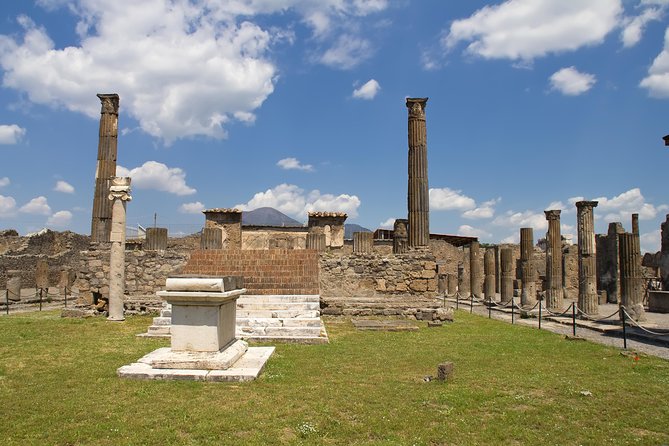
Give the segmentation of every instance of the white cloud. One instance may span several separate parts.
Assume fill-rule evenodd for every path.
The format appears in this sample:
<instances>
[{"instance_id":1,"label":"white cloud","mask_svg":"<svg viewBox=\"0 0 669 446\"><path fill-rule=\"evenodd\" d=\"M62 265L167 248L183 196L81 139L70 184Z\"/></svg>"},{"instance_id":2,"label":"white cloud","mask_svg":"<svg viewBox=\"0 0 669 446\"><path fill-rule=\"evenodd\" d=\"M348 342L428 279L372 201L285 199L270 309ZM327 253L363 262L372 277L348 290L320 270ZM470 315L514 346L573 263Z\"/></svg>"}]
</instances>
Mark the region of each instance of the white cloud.
<instances>
[{"instance_id":1,"label":"white cloud","mask_svg":"<svg viewBox=\"0 0 669 446\"><path fill-rule=\"evenodd\" d=\"M75 191L74 187L65 181L61 180L58 180L53 190L59 192L71 194L75 192Z\"/></svg>"},{"instance_id":2,"label":"white cloud","mask_svg":"<svg viewBox=\"0 0 669 446\"><path fill-rule=\"evenodd\" d=\"M476 208L476 204L475 200L465 195L463 195L461 190L455 190L445 187L447 188L433 188L429 190L429 202L431 210L462 210L464 211Z\"/></svg>"},{"instance_id":3,"label":"white cloud","mask_svg":"<svg viewBox=\"0 0 669 446\"><path fill-rule=\"evenodd\" d=\"M378 82L374 79L371 79L363 85L353 91L353 98L360 99L371 100L377 95L381 88Z\"/></svg>"},{"instance_id":4,"label":"white cloud","mask_svg":"<svg viewBox=\"0 0 669 446\"><path fill-rule=\"evenodd\" d=\"M288 170L300 170L310 172L314 171L313 165L309 164L301 164L299 160L293 157L290 157L279 160L276 165L283 169Z\"/></svg>"},{"instance_id":5,"label":"white cloud","mask_svg":"<svg viewBox=\"0 0 669 446\"><path fill-rule=\"evenodd\" d=\"M500 4L483 7L467 18L452 22L449 31L442 40L442 45L447 49L451 49L461 42L468 42L467 52L489 59L499 58L528 61L547 54L575 50L584 46L600 44L608 33L617 27L623 10L621 0L583 0L575 1L553 0L508 0Z\"/></svg>"},{"instance_id":6,"label":"white cloud","mask_svg":"<svg viewBox=\"0 0 669 446\"><path fill-rule=\"evenodd\" d=\"M579 72L574 66L561 69L551 75L550 79L551 89L561 92L563 94L571 96L576 96L584 93L591 89L596 82L596 78L593 74Z\"/></svg>"},{"instance_id":7,"label":"white cloud","mask_svg":"<svg viewBox=\"0 0 669 446\"><path fill-rule=\"evenodd\" d=\"M640 220L649 220L655 218L659 212L667 208L663 204L657 207L650 203L647 203L639 188L634 188L611 198L603 197L595 198L599 203L595 209L595 213L602 216L608 222L617 221L623 222L631 220L631 214L638 213Z\"/></svg>"},{"instance_id":8,"label":"white cloud","mask_svg":"<svg viewBox=\"0 0 669 446\"><path fill-rule=\"evenodd\" d=\"M347 70L356 66L370 57L372 53L371 43L367 40L363 38L346 34L339 37L336 43L326 51L320 58L320 62L332 68Z\"/></svg>"},{"instance_id":9,"label":"white cloud","mask_svg":"<svg viewBox=\"0 0 669 446\"><path fill-rule=\"evenodd\" d=\"M5 217L3 218L14 216L16 212L16 202L13 197L0 195L0 217Z\"/></svg>"},{"instance_id":10,"label":"white cloud","mask_svg":"<svg viewBox=\"0 0 669 446\"><path fill-rule=\"evenodd\" d=\"M662 51L654 60L648 71L648 75L640 82L640 86L647 89L651 96L661 98L669 98L669 28L666 29L665 36L664 47Z\"/></svg>"},{"instance_id":11,"label":"white cloud","mask_svg":"<svg viewBox=\"0 0 669 446\"><path fill-rule=\"evenodd\" d=\"M192 214L200 214L205 208L204 204L198 201L194 202L184 203L179 207L179 212L181 213Z\"/></svg>"},{"instance_id":12,"label":"white cloud","mask_svg":"<svg viewBox=\"0 0 669 446\"><path fill-rule=\"evenodd\" d=\"M18 143L23 137L26 133L26 129L22 128L14 123L10 125L0 125L0 144L5 145L13 145ZM2 54L1 52L2 48L2 40L0 40L0 57Z\"/></svg>"},{"instance_id":13,"label":"white cloud","mask_svg":"<svg viewBox=\"0 0 669 446\"><path fill-rule=\"evenodd\" d=\"M473 227L469 225L461 225L458 229L458 234L461 235L480 238L491 238L493 235L481 229Z\"/></svg>"},{"instance_id":14,"label":"white cloud","mask_svg":"<svg viewBox=\"0 0 669 446\"><path fill-rule=\"evenodd\" d=\"M655 8L651 7L644 9L640 15L632 18L626 18L623 22L623 30L621 33L621 39L625 48L631 47L637 44L641 39L644 29L649 22L659 20L662 18L665 6Z\"/></svg>"},{"instance_id":15,"label":"white cloud","mask_svg":"<svg viewBox=\"0 0 669 446\"><path fill-rule=\"evenodd\" d=\"M396 219L393 217L389 218L386 221L379 223L379 228L384 229L392 229L394 228L394 224Z\"/></svg>"},{"instance_id":16,"label":"white cloud","mask_svg":"<svg viewBox=\"0 0 669 446\"><path fill-rule=\"evenodd\" d=\"M47 198L43 196L38 197L34 198L20 208L19 211L25 213L32 214L51 215L51 209L47 202Z\"/></svg>"},{"instance_id":17,"label":"white cloud","mask_svg":"<svg viewBox=\"0 0 669 446\"><path fill-rule=\"evenodd\" d=\"M545 230L547 227L547 223L544 212L540 213L528 210L521 212L515 212L511 210L495 218L492 222L494 225L507 227L510 229L518 230L523 227L531 227L537 230Z\"/></svg>"},{"instance_id":18,"label":"white cloud","mask_svg":"<svg viewBox=\"0 0 669 446\"><path fill-rule=\"evenodd\" d=\"M0 178L0 187L4 187L9 185L10 183L10 179L7 177L4 177Z\"/></svg>"},{"instance_id":19,"label":"white cloud","mask_svg":"<svg viewBox=\"0 0 669 446\"><path fill-rule=\"evenodd\" d=\"M517 232L500 240L500 243L505 244L517 244L521 241L520 240L519 232Z\"/></svg>"},{"instance_id":20,"label":"white cloud","mask_svg":"<svg viewBox=\"0 0 669 446\"><path fill-rule=\"evenodd\" d=\"M234 206L242 210L251 210L262 207L272 207L284 213L300 218L304 218L306 213L312 211L321 211L346 212L352 219L358 216L357 210L361 203L358 197L354 195L342 194L336 196L332 194L322 194L317 189L307 193L302 189L297 186L284 183L263 192L256 193L253 198L244 204L239 204Z\"/></svg>"},{"instance_id":21,"label":"white cloud","mask_svg":"<svg viewBox=\"0 0 669 446\"><path fill-rule=\"evenodd\" d=\"M485 219L494 217L495 211L494 206L500 201L500 197L496 199L490 200L482 203L479 207L465 211L462 215L463 218L472 219Z\"/></svg>"},{"instance_id":22,"label":"white cloud","mask_svg":"<svg viewBox=\"0 0 669 446\"><path fill-rule=\"evenodd\" d=\"M186 173L180 168L170 168L164 164L154 161L147 161L141 166L130 170L121 166L117 166L116 176L130 176L132 179L131 186L140 189L151 189L171 193L179 196L190 195L196 193L196 189L192 188L186 184Z\"/></svg>"},{"instance_id":23,"label":"white cloud","mask_svg":"<svg viewBox=\"0 0 669 446\"><path fill-rule=\"evenodd\" d=\"M661 231L659 229L646 233L640 234L640 242L642 251L654 253L660 250L661 246Z\"/></svg>"},{"instance_id":24,"label":"white cloud","mask_svg":"<svg viewBox=\"0 0 669 446\"><path fill-rule=\"evenodd\" d=\"M50 226L60 227L64 227L69 225L71 221L73 216L71 212L66 210L56 211L53 215L51 215L47 221L47 225Z\"/></svg>"}]
</instances>

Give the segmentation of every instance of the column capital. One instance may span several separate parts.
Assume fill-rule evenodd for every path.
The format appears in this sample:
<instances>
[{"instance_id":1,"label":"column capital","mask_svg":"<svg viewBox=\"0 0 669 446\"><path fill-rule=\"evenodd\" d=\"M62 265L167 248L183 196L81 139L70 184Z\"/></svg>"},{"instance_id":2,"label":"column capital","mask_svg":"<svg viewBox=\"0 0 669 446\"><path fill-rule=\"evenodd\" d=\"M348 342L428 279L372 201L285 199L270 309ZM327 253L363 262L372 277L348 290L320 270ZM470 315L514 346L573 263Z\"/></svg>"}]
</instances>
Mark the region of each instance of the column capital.
<instances>
[{"instance_id":1,"label":"column capital","mask_svg":"<svg viewBox=\"0 0 669 446\"><path fill-rule=\"evenodd\" d=\"M101 114L111 114L118 115L119 105L119 98L118 94L97 94L97 96L101 102Z\"/></svg>"},{"instance_id":2,"label":"column capital","mask_svg":"<svg viewBox=\"0 0 669 446\"><path fill-rule=\"evenodd\" d=\"M425 119L425 110L428 98L406 98L406 105L408 109L409 114L409 118Z\"/></svg>"},{"instance_id":3,"label":"column capital","mask_svg":"<svg viewBox=\"0 0 669 446\"><path fill-rule=\"evenodd\" d=\"M131 201L132 199L130 194L131 190L130 188L131 178L129 177L110 177L110 186L109 190L110 192L108 198L113 201L117 199L124 201Z\"/></svg>"},{"instance_id":4,"label":"column capital","mask_svg":"<svg viewBox=\"0 0 669 446\"><path fill-rule=\"evenodd\" d=\"M580 201L575 203L575 204L578 209L585 208L592 208L597 207L598 203L598 201Z\"/></svg>"},{"instance_id":5,"label":"column capital","mask_svg":"<svg viewBox=\"0 0 669 446\"><path fill-rule=\"evenodd\" d=\"M554 220L559 220L560 218L561 210L548 210L544 211L546 219L549 221Z\"/></svg>"}]
</instances>

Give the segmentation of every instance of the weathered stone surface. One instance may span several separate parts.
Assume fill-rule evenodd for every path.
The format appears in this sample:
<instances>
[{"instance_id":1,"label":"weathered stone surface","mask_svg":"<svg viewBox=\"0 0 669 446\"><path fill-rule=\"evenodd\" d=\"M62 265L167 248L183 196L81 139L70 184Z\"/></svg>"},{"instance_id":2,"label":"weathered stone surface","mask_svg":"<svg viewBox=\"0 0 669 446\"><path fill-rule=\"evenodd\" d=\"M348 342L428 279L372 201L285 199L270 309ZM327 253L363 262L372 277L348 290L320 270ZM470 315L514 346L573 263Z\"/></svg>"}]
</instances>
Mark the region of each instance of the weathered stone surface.
<instances>
[{"instance_id":1,"label":"weathered stone surface","mask_svg":"<svg viewBox=\"0 0 669 446\"><path fill-rule=\"evenodd\" d=\"M35 283L37 288L45 289L49 287L49 269L48 262L44 259L39 259L37 262L35 274Z\"/></svg>"},{"instance_id":2,"label":"weathered stone surface","mask_svg":"<svg viewBox=\"0 0 669 446\"><path fill-rule=\"evenodd\" d=\"M578 307L585 313L589 315L596 315L598 312L598 302L596 272L596 245L594 227L594 208L599 203L596 201L580 201L576 203L577 211L578 253L579 286L578 303Z\"/></svg>"},{"instance_id":3,"label":"weathered stone surface","mask_svg":"<svg viewBox=\"0 0 669 446\"><path fill-rule=\"evenodd\" d=\"M316 234L324 234L326 247L340 249L344 244L344 225L348 214L339 212L308 212L308 223L309 233Z\"/></svg>"},{"instance_id":4,"label":"weathered stone surface","mask_svg":"<svg viewBox=\"0 0 669 446\"><path fill-rule=\"evenodd\" d=\"M406 98L406 104L408 111L408 206L409 234L408 241L410 247L429 247L429 200L427 154L427 143L425 113L427 98Z\"/></svg>"},{"instance_id":5,"label":"weathered stone surface","mask_svg":"<svg viewBox=\"0 0 669 446\"><path fill-rule=\"evenodd\" d=\"M607 293L607 298L609 303L618 303L620 294L620 275L619 252L619 242L618 238L619 234L624 233L624 228L620 222L611 222L608 227L608 231L606 235L596 234L597 269L598 289L604 289Z\"/></svg>"},{"instance_id":6,"label":"weathered stone surface","mask_svg":"<svg viewBox=\"0 0 669 446\"><path fill-rule=\"evenodd\" d=\"M482 279L480 261L480 249L478 241L472 241L469 246L470 256L470 293L477 298L482 298Z\"/></svg>"},{"instance_id":7,"label":"weathered stone surface","mask_svg":"<svg viewBox=\"0 0 669 446\"><path fill-rule=\"evenodd\" d=\"M163 250L167 249L168 235L168 228L163 228L153 227L146 229L146 240L143 246L144 250Z\"/></svg>"},{"instance_id":8,"label":"weathered stone surface","mask_svg":"<svg viewBox=\"0 0 669 446\"><path fill-rule=\"evenodd\" d=\"M496 300L496 294L495 290L496 286L495 263L495 247L486 248L484 255L484 274L485 278L484 285L484 297L486 300L491 302Z\"/></svg>"},{"instance_id":9,"label":"weathered stone surface","mask_svg":"<svg viewBox=\"0 0 669 446\"><path fill-rule=\"evenodd\" d=\"M306 234L306 249L312 249L321 252L325 251L326 247L326 238L324 233L312 233L314 232Z\"/></svg>"},{"instance_id":10,"label":"weathered stone surface","mask_svg":"<svg viewBox=\"0 0 669 446\"><path fill-rule=\"evenodd\" d=\"M21 290L22 286L21 271L19 270L9 270L6 289L8 293L8 299L11 301L21 301Z\"/></svg>"},{"instance_id":11,"label":"weathered stone surface","mask_svg":"<svg viewBox=\"0 0 669 446\"><path fill-rule=\"evenodd\" d=\"M217 228L221 230L221 249L241 249L242 245L242 211L238 209L217 208L209 209L202 211L205 215L205 228ZM217 248L208 248L212 250Z\"/></svg>"},{"instance_id":12,"label":"weathered stone surface","mask_svg":"<svg viewBox=\"0 0 669 446\"><path fill-rule=\"evenodd\" d=\"M393 238L393 254L402 254L408 251L408 219L396 219L394 223Z\"/></svg>"},{"instance_id":13,"label":"weathered stone surface","mask_svg":"<svg viewBox=\"0 0 669 446\"><path fill-rule=\"evenodd\" d=\"M637 321L642 320L644 312L643 301L643 285L641 273L641 262L639 240L634 234L628 233L619 234L619 246L621 281L621 287L620 306L624 308L629 316Z\"/></svg>"},{"instance_id":14,"label":"weathered stone surface","mask_svg":"<svg viewBox=\"0 0 669 446\"><path fill-rule=\"evenodd\" d=\"M544 212L548 223L546 258L546 305L548 309L553 310L561 309L563 302L562 244L560 229L560 210L549 210Z\"/></svg>"},{"instance_id":15,"label":"weathered stone surface","mask_svg":"<svg viewBox=\"0 0 669 446\"><path fill-rule=\"evenodd\" d=\"M415 331L419 329L415 324L407 320L389 319L385 319L381 320L377 319L352 319L351 321L355 328L359 330L386 331Z\"/></svg>"},{"instance_id":16,"label":"weathered stone surface","mask_svg":"<svg viewBox=\"0 0 669 446\"><path fill-rule=\"evenodd\" d=\"M353 253L373 253L373 233L369 232L353 232Z\"/></svg>"},{"instance_id":17,"label":"weathered stone surface","mask_svg":"<svg viewBox=\"0 0 669 446\"><path fill-rule=\"evenodd\" d=\"M446 381L452 376L454 369L454 364L451 362L444 362L446 363L439 364L437 368L437 379L441 381Z\"/></svg>"},{"instance_id":18,"label":"weathered stone surface","mask_svg":"<svg viewBox=\"0 0 669 446\"><path fill-rule=\"evenodd\" d=\"M534 245L533 228L520 228L520 262L521 296L521 305L532 307L536 302L537 291L536 289L537 273L534 258Z\"/></svg>"},{"instance_id":19,"label":"weathered stone surface","mask_svg":"<svg viewBox=\"0 0 669 446\"><path fill-rule=\"evenodd\" d=\"M130 177L112 177L110 181L109 195L108 199L112 202L112 216L110 240L111 244L110 256L108 320L115 321L120 321L124 320L124 314L123 299L125 292L125 282L126 278L125 263L126 217L126 203L132 199L130 195Z\"/></svg>"},{"instance_id":20,"label":"weathered stone surface","mask_svg":"<svg viewBox=\"0 0 669 446\"><path fill-rule=\"evenodd\" d=\"M512 300L514 287L513 286L513 274L512 270L513 256L512 248L502 248L500 255L501 283L501 303L504 304Z\"/></svg>"}]
</instances>

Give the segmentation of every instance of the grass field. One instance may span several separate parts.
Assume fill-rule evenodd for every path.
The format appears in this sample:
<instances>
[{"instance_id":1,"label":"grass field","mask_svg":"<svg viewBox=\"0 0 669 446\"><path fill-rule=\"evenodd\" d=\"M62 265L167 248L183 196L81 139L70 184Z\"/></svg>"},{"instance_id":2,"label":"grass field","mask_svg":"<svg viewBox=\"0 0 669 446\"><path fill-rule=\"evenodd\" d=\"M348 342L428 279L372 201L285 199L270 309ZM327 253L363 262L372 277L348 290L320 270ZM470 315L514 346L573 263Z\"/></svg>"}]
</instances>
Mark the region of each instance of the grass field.
<instances>
[{"instance_id":1,"label":"grass field","mask_svg":"<svg viewBox=\"0 0 669 446\"><path fill-rule=\"evenodd\" d=\"M458 312L454 323L440 328L421 328L418 332L357 332L347 320L326 319L331 342L328 346L278 345L260 380L241 384L120 380L115 373L116 369L169 342L134 337L150 324L150 317L132 317L123 323L111 323L101 319L62 319L54 312L19 314L0 319L0 445L38 445L307 444L481 444L559 444L669 444L669 362L657 358L622 356L619 350L594 344L566 340L557 335ZM455 373L450 382L424 381L425 375L435 375L438 362L454 361Z\"/></svg>"}]
</instances>

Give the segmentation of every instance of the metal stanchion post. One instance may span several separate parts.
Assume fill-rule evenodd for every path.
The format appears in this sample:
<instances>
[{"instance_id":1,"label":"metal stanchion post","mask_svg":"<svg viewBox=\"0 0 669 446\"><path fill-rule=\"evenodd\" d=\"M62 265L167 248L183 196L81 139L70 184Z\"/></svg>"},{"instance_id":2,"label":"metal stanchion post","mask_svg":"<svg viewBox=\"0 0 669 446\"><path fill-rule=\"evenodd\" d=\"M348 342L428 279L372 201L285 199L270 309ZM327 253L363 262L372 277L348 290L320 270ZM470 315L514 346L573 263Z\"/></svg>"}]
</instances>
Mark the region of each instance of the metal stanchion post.
<instances>
[{"instance_id":1,"label":"metal stanchion post","mask_svg":"<svg viewBox=\"0 0 669 446\"><path fill-rule=\"evenodd\" d=\"M473 311L474 297L473 293L472 292L470 295L470 315Z\"/></svg>"},{"instance_id":2,"label":"metal stanchion post","mask_svg":"<svg viewBox=\"0 0 669 446\"><path fill-rule=\"evenodd\" d=\"M574 302L572 305L572 318L573 332L573 336L576 336L576 305Z\"/></svg>"},{"instance_id":3,"label":"metal stanchion post","mask_svg":"<svg viewBox=\"0 0 669 446\"><path fill-rule=\"evenodd\" d=\"M491 317L492 300L491 298L490 298L489 299L488 304L488 308L489 320Z\"/></svg>"},{"instance_id":4,"label":"metal stanchion post","mask_svg":"<svg viewBox=\"0 0 669 446\"><path fill-rule=\"evenodd\" d=\"M64 306L67 307L67 299L68 293L67 286L65 286L64 289Z\"/></svg>"},{"instance_id":5,"label":"metal stanchion post","mask_svg":"<svg viewBox=\"0 0 669 446\"><path fill-rule=\"evenodd\" d=\"M542 302L543 301L539 300L539 312L538 327L540 331L541 329L542 311Z\"/></svg>"},{"instance_id":6,"label":"metal stanchion post","mask_svg":"<svg viewBox=\"0 0 669 446\"><path fill-rule=\"evenodd\" d=\"M458 289L458 292L456 294L456 309L459 309L459 300L460 294Z\"/></svg>"},{"instance_id":7,"label":"metal stanchion post","mask_svg":"<svg viewBox=\"0 0 669 446\"><path fill-rule=\"evenodd\" d=\"M6 301L6 315L9 315L9 291L7 288L5 293Z\"/></svg>"},{"instance_id":8,"label":"metal stanchion post","mask_svg":"<svg viewBox=\"0 0 669 446\"><path fill-rule=\"evenodd\" d=\"M42 311L42 304L43 294L43 290L41 287L39 290L39 311Z\"/></svg>"},{"instance_id":9,"label":"metal stanchion post","mask_svg":"<svg viewBox=\"0 0 669 446\"><path fill-rule=\"evenodd\" d=\"M623 305L620 308L622 319L623 340L624 342L624 349L627 349L626 329L626 313Z\"/></svg>"},{"instance_id":10,"label":"metal stanchion post","mask_svg":"<svg viewBox=\"0 0 669 446\"><path fill-rule=\"evenodd\" d=\"M513 295L511 300L512 318L512 324L514 324L515 318L515 306L514 299Z\"/></svg>"}]
</instances>

